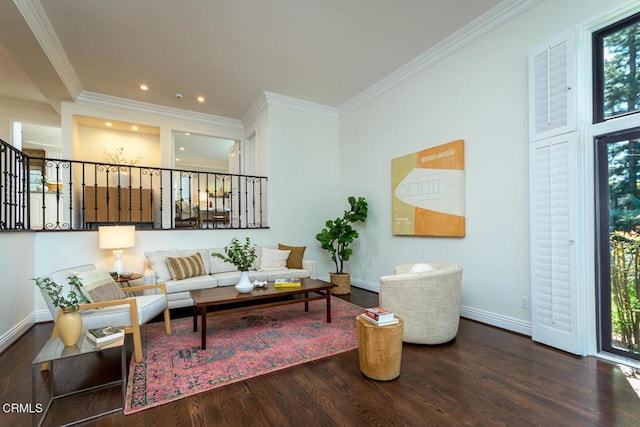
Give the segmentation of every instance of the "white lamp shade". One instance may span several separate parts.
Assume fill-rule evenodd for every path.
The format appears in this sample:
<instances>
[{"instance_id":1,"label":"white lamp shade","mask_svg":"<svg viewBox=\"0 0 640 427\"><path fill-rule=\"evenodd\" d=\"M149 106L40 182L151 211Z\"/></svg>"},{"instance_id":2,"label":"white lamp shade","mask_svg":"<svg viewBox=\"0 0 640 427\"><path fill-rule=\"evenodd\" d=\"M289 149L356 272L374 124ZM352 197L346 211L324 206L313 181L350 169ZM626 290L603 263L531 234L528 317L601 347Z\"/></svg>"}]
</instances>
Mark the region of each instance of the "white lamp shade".
<instances>
[{"instance_id":1,"label":"white lamp shade","mask_svg":"<svg viewBox=\"0 0 640 427\"><path fill-rule=\"evenodd\" d=\"M135 246L135 226L101 226L98 228L99 246L102 249L118 249L127 248Z\"/></svg>"}]
</instances>

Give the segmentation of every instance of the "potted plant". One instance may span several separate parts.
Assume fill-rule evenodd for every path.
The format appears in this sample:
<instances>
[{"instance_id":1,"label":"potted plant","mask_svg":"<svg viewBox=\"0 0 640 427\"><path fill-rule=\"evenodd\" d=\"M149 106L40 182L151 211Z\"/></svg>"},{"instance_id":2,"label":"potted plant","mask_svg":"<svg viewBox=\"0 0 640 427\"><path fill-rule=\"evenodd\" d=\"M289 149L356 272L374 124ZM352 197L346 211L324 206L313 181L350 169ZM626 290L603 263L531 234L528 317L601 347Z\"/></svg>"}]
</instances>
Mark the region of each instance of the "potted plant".
<instances>
[{"instance_id":1,"label":"potted plant","mask_svg":"<svg viewBox=\"0 0 640 427\"><path fill-rule=\"evenodd\" d=\"M130 167L136 165L141 158L139 156L133 159L129 159L124 156L124 147L120 146L112 151L105 149L103 151L103 157L109 164L118 166L112 166L107 169L115 174L112 175L112 186L128 187L130 183L129 171Z\"/></svg>"},{"instance_id":2,"label":"potted plant","mask_svg":"<svg viewBox=\"0 0 640 427\"><path fill-rule=\"evenodd\" d=\"M49 277L41 277L34 279L37 285L51 300L52 304L61 310L56 321L56 325L61 341L67 346L71 346L76 344L81 333L82 329L82 318L78 310L81 303L88 302L80 290L81 280L77 275L72 275L69 279L70 288L66 295L63 295L64 288Z\"/></svg>"},{"instance_id":3,"label":"potted plant","mask_svg":"<svg viewBox=\"0 0 640 427\"><path fill-rule=\"evenodd\" d=\"M316 239L321 243L323 249L327 250L336 268L335 273L330 273L330 282L338 286L333 291L334 294L346 294L350 292L350 274L344 272L344 262L349 260L352 253L350 246L359 235L352 225L357 222L363 222L367 219L368 206L364 197L356 198L351 196L347 199L350 205L350 209L344 212L343 216L339 217L334 220L329 220L325 223L326 227L316 235Z\"/></svg>"},{"instance_id":4,"label":"potted plant","mask_svg":"<svg viewBox=\"0 0 640 427\"><path fill-rule=\"evenodd\" d=\"M224 248L224 254L218 252L214 252L210 255L221 259L226 262L233 264L241 273L240 280L235 287L238 292L243 293L247 293L253 291L253 285L249 279L248 272L252 266L257 256L256 249L256 245L252 244L249 237L247 237L244 244L241 244L237 238L233 238L231 242L226 246Z\"/></svg>"}]
</instances>

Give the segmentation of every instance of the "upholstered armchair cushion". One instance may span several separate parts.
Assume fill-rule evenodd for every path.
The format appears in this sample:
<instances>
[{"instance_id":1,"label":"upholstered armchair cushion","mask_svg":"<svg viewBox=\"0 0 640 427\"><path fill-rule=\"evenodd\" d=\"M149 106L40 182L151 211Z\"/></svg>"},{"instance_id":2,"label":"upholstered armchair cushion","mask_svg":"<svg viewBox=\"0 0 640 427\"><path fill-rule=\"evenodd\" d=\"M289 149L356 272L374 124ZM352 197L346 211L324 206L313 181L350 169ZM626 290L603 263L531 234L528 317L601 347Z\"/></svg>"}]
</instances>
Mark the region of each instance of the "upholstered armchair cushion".
<instances>
[{"instance_id":1,"label":"upholstered armchair cushion","mask_svg":"<svg viewBox=\"0 0 640 427\"><path fill-rule=\"evenodd\" d=\"M394 275L384 276L380 279L379 305L403 318L404 322L403 341L411 343L426 344L438 344L450 341L456 336L459 324L461 292L462 268L459 264L444 262L430 262L427 263L434 269L430 271L410 272L414 264L404 264L396 266Z\"/></svg>"}]
</instances>

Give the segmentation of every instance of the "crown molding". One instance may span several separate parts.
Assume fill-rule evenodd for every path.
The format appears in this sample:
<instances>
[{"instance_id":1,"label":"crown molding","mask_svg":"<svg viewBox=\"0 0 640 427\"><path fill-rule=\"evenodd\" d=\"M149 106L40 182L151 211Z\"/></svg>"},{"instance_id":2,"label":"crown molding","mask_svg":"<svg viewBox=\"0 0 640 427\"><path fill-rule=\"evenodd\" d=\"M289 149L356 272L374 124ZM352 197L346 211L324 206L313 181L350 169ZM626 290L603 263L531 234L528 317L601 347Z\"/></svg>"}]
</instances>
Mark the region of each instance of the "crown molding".
<instances>
[{"instance_id":1,"label":"crown molding","mask_svg":"<svg viewBox=\"0 0 640 427\"><path fill-rule=\"evenodd\" d=\"M252 122L269 105L275 105L282 106L294 109L328 116L334 118L339 118L339 113L337 108L324 105L287 96L265 91L259 96L249 109L243 116L241 121L245 126Z\"/></svg>"},{"instance_id":2,"label":"crown molding","mask_svg":"<svg viewBox=\"0 0 640 427\"><path fill-rule=\"evenodd\" d=\"M70 95L75 101L82 91L82 86L44 10L39 0L12 0L20 12L42 48Z\"/></svg>"},{"instance_id":3,"label":"crown molding","mask_svg":"<svg viewBox=\"0 0 640 427\"><path fill-rule=\"evenodd\" d=\"M76 101L104 105L117 108L121 108L172 117L199 121L237 128L243 128L244 126L240 120L209 114L169 107L117 97L88 91L82 91Z\"/></svg>"},{"instance_id":4,"label":"crown molding","mask_svg":"<svg viewBox=\"0 0 640 427\"><path fill-rule=\"evenodd\" d=\"M337 108L324 105L282 95L270 92L264 92L265 99L269 105L277 105L314 113L324 115L335 118L339 118L339 113Z\"/></svg>"},{"instance_id":5,"label":"crown molding","mask_svg":"<svg viewBox=\"0 0 640 427\"><path fill-rule=\"evenodd\" d=\"M241 121L245 127L247 126L258 117L258 115L262 113L267 106L268 105L266 96L262 92L251 106L247 112L242 116Z\"/></svg>"},{"instance_id":6,"label":"crown molding","mask_svg":"<svg viewBox=\"0 0 640 427\"><path fill-rule=\"evenodd\" d=\"M490 10L420 55L371 86L338 108L339 114L344 115L360 107L414 76L429 68L469 44L542 2L544 0L505 0Z\"/></svg>"}]
</instances>

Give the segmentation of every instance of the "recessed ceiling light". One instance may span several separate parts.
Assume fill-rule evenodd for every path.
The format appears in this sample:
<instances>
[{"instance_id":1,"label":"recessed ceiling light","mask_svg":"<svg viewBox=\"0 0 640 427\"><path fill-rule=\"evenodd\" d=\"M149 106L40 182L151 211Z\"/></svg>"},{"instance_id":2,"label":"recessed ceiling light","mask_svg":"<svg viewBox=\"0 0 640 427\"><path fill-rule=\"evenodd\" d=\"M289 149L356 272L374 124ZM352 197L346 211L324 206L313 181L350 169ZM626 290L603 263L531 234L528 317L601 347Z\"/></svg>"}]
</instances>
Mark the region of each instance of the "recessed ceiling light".
<instances>
[{"instance_id":1,"label":"recessed ceiling light","mask_svg":"<svg viewBox=\"0 0 640 427\"><path fill-rule=\"evenodd\" d=\"M205 100L206 99L202 96L198 96L197 99L198 102L203 103Z\"/></svg>"},{"instance_id":2,"label":"recessed ceiling light","mask_svg":"<svg viewBox=\"0 0 640 427\"><path fill-rule=\"evenodd\" d=\"M145 91L149 89L147 85L145 84L141 84L140 87L141 90Z\"/></svg>"},{"instance_id":3,"label":"recessed ceiling light","mask_svg":"<svg viewBox=\"0 0 640 427\"><path fill-rule=\"evenodd\" d=\"M105 122L105 125L109 127L113 126L114 125L110 122Z\"/></svg>"},{"instance_id":4,"label":"recessed ceiling light","mask_svg":"<svg viewBox=\"0 0 640 427\"><path fill-rule=\"evenodd\" d=\"M188 136L191 134L189 132L185 132L185 135Z\"/></svg>"},{"instance_id":5,"label":"recessed ceiling light","mask_svg":"<svg viewBox=\"0 0 640 427\"><path fill-rule=\"evenodd\" d=\"M132 130L137 131L139 129L138 126L134 125L132 126Z\"/></svg>"},{"instance_id":6,"label":"recessed ceiling light","mask_svg":"<svg viewBox=\"0 0 640 427\"><path fill-rule=\"evenodd\" d=\"M184 147L180 147L179 149L180 151L184 151L186 149Z\"/></svg>"},{"instance_id":7,"label":"recessed ceiling light","mask_svg":"<svg viewBox=\"0 0 640 427\"><path fill-rule=\"evenodd\" d=\"M178 158L174 159L178 162L180 161L180 158Z\"/></svg>"}]
</instances>

